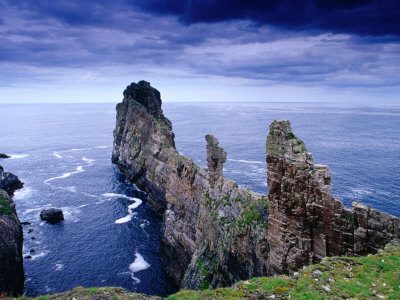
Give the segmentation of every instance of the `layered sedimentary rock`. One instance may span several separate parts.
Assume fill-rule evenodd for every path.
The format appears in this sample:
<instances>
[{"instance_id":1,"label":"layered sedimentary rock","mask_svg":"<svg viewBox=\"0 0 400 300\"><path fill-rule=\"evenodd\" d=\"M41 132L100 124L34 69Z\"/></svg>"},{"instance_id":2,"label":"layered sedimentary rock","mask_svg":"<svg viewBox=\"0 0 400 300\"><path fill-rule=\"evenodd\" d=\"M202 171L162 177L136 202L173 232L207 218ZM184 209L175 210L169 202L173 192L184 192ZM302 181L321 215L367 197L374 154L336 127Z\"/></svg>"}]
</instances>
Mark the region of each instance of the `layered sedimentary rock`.
<instances>
[{"instance_id":1,"label":"layered sedimentary rock","mask_svg":"<svg viewBox=\"0 0 400 300\"><path fill-rule=\"evenodd\" d=\"M0 167L0 177L2 181L2 189L0 189L0 294L4 293L7 295L22 295L24 284L24 278L22 254L23 233L21 223L16 213L15 204L12 199L11 195L17 187L22 188L22 184L16 176L10 173L3 172L3 168ZM5 191L8 190L10 194Z\"/></svg>"},{"instance_id":2,"label":"layered sedimentary rock","mask_svg":"<svg viewBox=\"0 0 400 300\"><path fill-rule=\"evenodd\" d=\"M361 255L375 252L400 234L399 219L356 203L350 210L331 195L331 176L327 166L313 164L312 156L306 149L304 143L293 134L288 121L276 121L271 124L266 146L267 155L269 198L238 187L237 183L223 177L223 166L227 155L215 137L211 135L206 136L207 163L208 169L202 169L176 150L171 122L163 115L160 93L147 82L143 81L128 86L124 93L124 99L118 106L112 160L129 179L147 192L148 199L155 209L164 215L164 233L161 246L161 255L168 271L178 287L195 289L230 285L236 281L258 276L291 273L306 265L318 262L325 256L340 255Z\"/></svg>"},{"instance_id":3,"label":"layered sedimentary rock","mask_svg":"<svg viewBox=\"0 0 400 300\"><path fill-rule=\"evenodd\" d=\"M318 262L325 256L342 255L364 255L370 253L375 253L393 239L400 236L400 220L395 217L375 210L358 203L353 203L352 209L346 208L340 200L334 198L331 193L331 175L327 166L323 165L314 165L312 155L307 151L303 142L294 135L288 121L274 121L271 125L266 145L268 174L269 202L270 206L269 229L268 237L270 250L269 257L269 271L273 274L291 273L306 265Z\"/></svg>"},{"instance_id":4,"label":"layered sedimentary rock","mask_svg":"<svg viewBox=\"0 0 400 300\"><path fill-rule=\"evenodd\" d=\"M117 107L117 121L114 133L114 145L112 159L131 181L147 192L149 201L155 209L164 214L164 234L161 247L161 254L166 264L166 269L177 285L185 287L216 286L231 283L235 280L248 278L255 275L261 275L266 269L266 244L267 200L245 189L239 189L236 183L231 180L224 180L222 176L222 168L227 156L214 137L206 136L208 171L199 167L190 159L179 154L175 147L171 123L162 113L160 93L146 81L130 84L124 92L124 99ZM247 268L237 268L237 264L241 264ZM221 237L227 237L222 243ZM255 236L261 243L256 243ZM260 226L263 230L256 232ZM225 267L226 262L230 267Z\"/></svg>"}]
</instances>

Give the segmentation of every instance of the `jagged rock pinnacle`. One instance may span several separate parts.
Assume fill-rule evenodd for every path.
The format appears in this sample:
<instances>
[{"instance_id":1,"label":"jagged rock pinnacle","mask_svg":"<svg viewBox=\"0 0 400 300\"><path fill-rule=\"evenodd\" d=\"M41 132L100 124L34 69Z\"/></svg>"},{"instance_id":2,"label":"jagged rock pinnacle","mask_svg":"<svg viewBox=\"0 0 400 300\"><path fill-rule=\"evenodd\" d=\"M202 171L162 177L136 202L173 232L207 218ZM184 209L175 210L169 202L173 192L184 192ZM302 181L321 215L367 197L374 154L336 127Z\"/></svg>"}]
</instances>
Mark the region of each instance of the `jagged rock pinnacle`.
<instances>
[{"instance_id":1,"label":"jagged rock pinnacle","mask_svg":"<svg viewBox=\"0 0 400 300\"><path fill-rule=\"evenodd\" d=\"M213 187L215 183L219 178L223 176L223 165L226 161L226 153L223 148L219 146L219 142L217 138L210 134L205 136L207 143L206 149L207 151L207 162L209 178L210 186Z\"/></svg>"},{"instance_id":2,"label":"jagged rock pinnacle","mask_svg":"<svg viewBox=\"0 0 400 300\"><path fill-rule=\"evenodd\" d=\"M153 116L158 119L162 113L161 106L162 102L160 92L156 89L152 87L149 82L143 80L136 83L132 83L124 90L123 94L125 99L129 100L133 100L143 105L149 113Z\"/></svg>"}]
</instances>

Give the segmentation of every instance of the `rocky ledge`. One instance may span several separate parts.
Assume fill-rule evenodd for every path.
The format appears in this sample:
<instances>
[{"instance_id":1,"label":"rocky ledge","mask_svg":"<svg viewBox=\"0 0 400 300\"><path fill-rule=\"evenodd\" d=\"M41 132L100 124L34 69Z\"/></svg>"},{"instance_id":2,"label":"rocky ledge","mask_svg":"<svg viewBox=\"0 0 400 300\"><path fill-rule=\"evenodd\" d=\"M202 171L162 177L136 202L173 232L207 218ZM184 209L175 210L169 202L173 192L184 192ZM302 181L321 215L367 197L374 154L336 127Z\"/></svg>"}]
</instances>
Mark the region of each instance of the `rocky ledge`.
<instances>
[{"instance_id":1,"label":"rocky ledge","mask_svg":"<svg viewBox=\"0 0 400 300\"><path fill-rule=\"evenodd\" d=\"M227 155L213 135L206 135L207 163L208 169L202 169L189 158L180 155L175 146L171 122L163 115L160 93L146 81L130 84L124 92L123 101L116 106L117 114L112 160L127 177L139 187L147 192L149 201L155 209L164 215L164 235L162 239L161 254L167 270L178 287L196 289L212 288L230 285L237 281L244 280L257 276L291 273L306 265L320 261L324 256L341 255L360 255L375 252L400 234L399 219L355 203L352 210L345 208L342 203L331 195L331 177L327 167L313 164L312 157L301 140L294 136L288 121L276 121L271 124L267 140L267 155L269 198L239 187L233 180L224 178L222 172Z\"/></svg>"},{"instance_id":2,"label":"rocky ledge","mask_svg":"<svg viewBox=\"0 0 400 300\"><path fill-rule=\"evenodd\" d=\"M22 188L23 184L18 178L18 177L10 173L4 172L2 167L0 165L0 295L21 295L24 287L24 278L22 254L23 233L21 223L16 213L15 204L12 199L11 196L16 189Z\"/></svg>"}]
</instances>

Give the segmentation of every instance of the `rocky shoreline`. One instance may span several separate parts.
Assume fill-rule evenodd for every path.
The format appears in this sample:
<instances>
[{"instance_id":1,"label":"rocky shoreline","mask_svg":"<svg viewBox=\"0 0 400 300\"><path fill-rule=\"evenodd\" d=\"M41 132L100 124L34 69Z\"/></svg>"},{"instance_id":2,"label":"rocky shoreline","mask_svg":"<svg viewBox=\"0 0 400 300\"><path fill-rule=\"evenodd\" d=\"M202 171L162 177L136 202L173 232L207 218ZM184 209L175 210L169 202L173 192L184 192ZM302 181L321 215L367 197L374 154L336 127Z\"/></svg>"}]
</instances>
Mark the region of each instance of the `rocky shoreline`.
<instances>
[{"instance_id":1,"label":"rocky shoreline","mask_svg":"<svg viewBox=\"0 0 400 300\"><path fill-rule=\"evenodd\" d=\"M124 100L116 106L117 114L112 160L129 179L147 192L149 201L164 217L164 235L162 240L161 253L168 272L178 287L195 289L212 288L230 285L237 281L254 277L292 273L306 265L318 262L325 256L340 255L362 255L375 252L400 235L400 223L398 218L374 210L359 204L353 204L353 210L344 207L341 201L331 196L331 178L327 166L314 165L311 153L307 152L304 143L293 134L288 121L276 121L271 124L266 143L269 196L258 195L249 190L239 188L235 181L223 178L222 169L227 155L213 135L206 135L207 163L208 169L199 168L190 158L179 155L175 145L171 122L162 113L160 93L146 81L130 84L124 92Z\"/></svg>"},{"instance_id":2,"label":"rocky shoreline","mask_svg":"<svg viewBox=\"0 0 400 300\"><path fill-rule=\"evenodd\" d=\"M23 241L23 234L22 225L17 215L14 202L12 198L14 191L23 187L23 184L16 175L4 171L0 165L0 294L11 295L17 296L23 294L24 284L24 277L22 251Z\"/></svg>"}]
</instances>

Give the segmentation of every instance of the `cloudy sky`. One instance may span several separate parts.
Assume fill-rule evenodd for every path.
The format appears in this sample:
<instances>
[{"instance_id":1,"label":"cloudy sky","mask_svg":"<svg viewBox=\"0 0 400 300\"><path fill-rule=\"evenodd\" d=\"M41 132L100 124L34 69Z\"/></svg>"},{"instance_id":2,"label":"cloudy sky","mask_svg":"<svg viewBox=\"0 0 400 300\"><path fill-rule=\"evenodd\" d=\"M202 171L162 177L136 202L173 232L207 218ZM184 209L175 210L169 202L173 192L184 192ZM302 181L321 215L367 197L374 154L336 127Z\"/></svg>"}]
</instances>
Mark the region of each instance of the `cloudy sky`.
<instances>
[{"instance_id":1,"label":"cloudy sky","mask_svg":"<svg viewBox=\"0 0 400 300\"><path fill-rule=\"evenodd\" d=\"M116 102L121 100L123 90L130 82L144 79L160 90L164 101L321 101L355 103L400 103L400 1L396 0L149 0L84 0L0 0L0 103L21 102Z\"/></svg>"}]
</instances>

